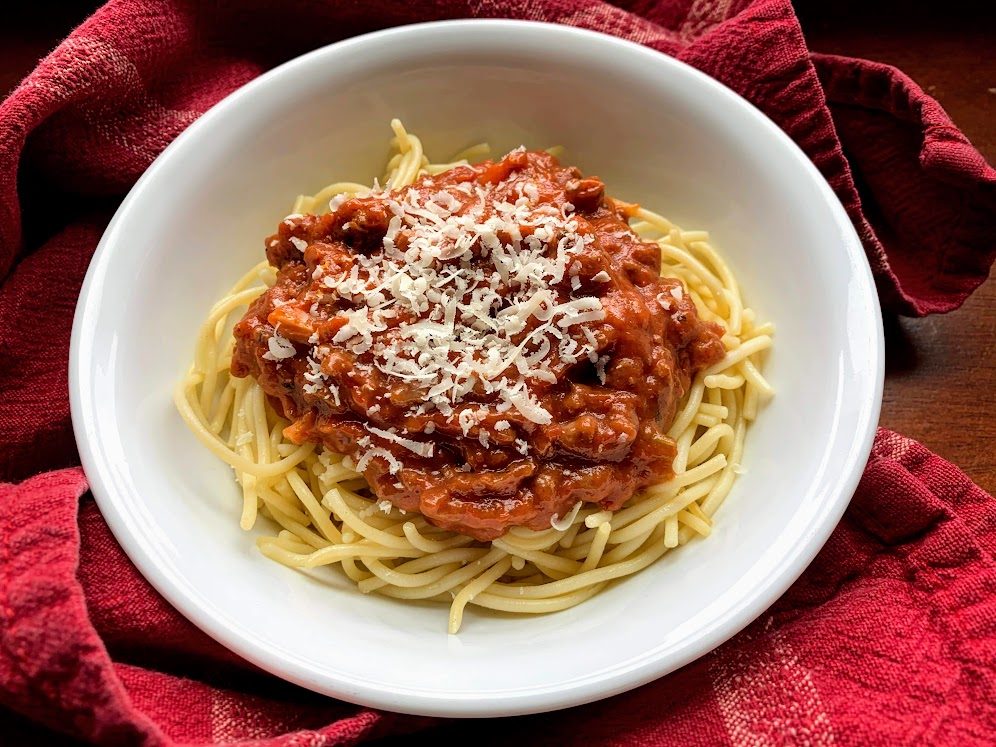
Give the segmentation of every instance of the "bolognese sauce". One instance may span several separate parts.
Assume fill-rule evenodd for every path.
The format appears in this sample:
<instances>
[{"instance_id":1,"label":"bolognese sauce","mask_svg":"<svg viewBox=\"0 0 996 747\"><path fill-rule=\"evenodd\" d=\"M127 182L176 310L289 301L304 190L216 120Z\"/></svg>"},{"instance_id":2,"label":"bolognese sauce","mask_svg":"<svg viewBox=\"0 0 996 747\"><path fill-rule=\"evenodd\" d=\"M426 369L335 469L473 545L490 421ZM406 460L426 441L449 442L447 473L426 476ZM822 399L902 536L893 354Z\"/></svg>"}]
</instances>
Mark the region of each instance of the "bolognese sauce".
<instances>
[{"instance_id":1,"label":"bolognese sauce","mask_svg":"<svg viewBox=\"0 0 996 747\"><path fill-rule=\"evenodd\" d=\"M545 530L580 502L615 511L640 488L670 479L677 445L666 433L694 374L725 356L721 326L702 321L680 281L662 277L659 246L639 239L627 225L633 207L606 197L603 183L543 153L517 150L496 162L457 167L398 190L376 189L367 196L334 198L328 215L289 215L266 244L267 259L278 270L275 284L254 301L234 331L233 375L256 377L277 411L291 422L284 434L295 443L311 441L348 456L380 499L421 514L434 525L488 542L516 526Z\"/></svg>"}]
</instances>

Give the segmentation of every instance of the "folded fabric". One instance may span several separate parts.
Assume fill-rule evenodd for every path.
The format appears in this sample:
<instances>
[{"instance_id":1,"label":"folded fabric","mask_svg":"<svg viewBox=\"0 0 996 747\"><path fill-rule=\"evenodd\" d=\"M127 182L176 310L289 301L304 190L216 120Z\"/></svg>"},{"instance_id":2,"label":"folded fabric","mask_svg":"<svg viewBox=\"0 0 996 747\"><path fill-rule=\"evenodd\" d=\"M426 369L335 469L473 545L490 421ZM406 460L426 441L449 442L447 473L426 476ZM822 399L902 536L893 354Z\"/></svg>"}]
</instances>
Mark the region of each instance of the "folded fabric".
<instances>
[{"instance_id":1,"label":"folded fabric","mask_svg":"<svg viewBox=\"0 0 996 747\"><path fill-rule=\"evenodd\" d=\"M884 65L809 53L788 0L666 0L609 4L593 0L436 0L432 3L374 2L119 0L108 4L70 35L0 106L0 428L0 481L26 481L0 487L0 701L13 725L0 733L27 744L63 743L47 729L103 744L344 744L431 729L433 738L532 744L990 744L996 731L996 569L996 510L992 500L955 468L903 437L881 430L858 493L844 520L809 571L769 612L713 654L632 693L559 713L487 723L439 721L378 712L323 698L259 672L199 632L154 592L124 557L85 490L69 422L66 372L72 313L86 267L115 205L159 152L206 109L266 69L317 46L388 25L467 16L511 17L571 24L610 33L671 54L722 81L763 110L801 146L835 189L864 241L883 302L891 310L918 315L955 308L985 279L995 251L996 175L930 97L901 73Z\"/></svg>"},{"instance_id":2,"label":"folded fabric","mask_svg":"<svg viewBox=\"0 0 996 747\"><path fill-rule=\"evenodd\" d=\"M478 744L731 745L992 745L996 716L996 503L956 468L910 440L880 428L867 469L850 508L816 561L782 598L747 629L709 655L660 680L614 698L552 714L490 721L447 721L383 713L317 696L253 669L188 623L146 583L122 553L89 497L79 468L43 474L16 486L0 486L4 514L0 546L3 634L0 650L0 702L52 728L102 744L204 744L238 741L261 745L344 745L426 729L433 740ZM30 732L24 744L41 744L42 733Z\"/></svg>"}]
</instances>

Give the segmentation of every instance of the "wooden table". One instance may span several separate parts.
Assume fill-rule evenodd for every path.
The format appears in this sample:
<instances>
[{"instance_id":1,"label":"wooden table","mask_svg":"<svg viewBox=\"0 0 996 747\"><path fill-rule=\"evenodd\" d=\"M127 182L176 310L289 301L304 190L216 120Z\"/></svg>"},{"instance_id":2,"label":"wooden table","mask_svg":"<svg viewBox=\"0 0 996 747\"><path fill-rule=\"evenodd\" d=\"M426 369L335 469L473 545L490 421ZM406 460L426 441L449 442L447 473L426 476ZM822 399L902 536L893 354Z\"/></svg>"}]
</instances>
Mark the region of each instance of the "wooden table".
<instances>
[{"instance_id":1,"label":"wooden table","mask_svg":"<svg viewBox=\"0 0 996 747\"><path fill-rule=\"evenodd\" d=\"M985 405L996 404L996 280L991 278L955 313L921 319L886 317L887 367L881 424L916 439L962 468L976 482L990 493L996 492L996 420ZM936 97L990 163L996 163L996 23L988 3L976 3L965 0L948 0L944 19L937 16L935 4L920 0L869 3L863 0L795 0L812 50L868 58L898 66ZM6 93L97 4L55 2L46 14L23 6L0 25L0 92Z\"/></svg>"},{"instance_id":2,"label":"wooden table","mask_svg":"<svg viewBox=\"0 0 996 747\"><path fill-rule=\"evenodd\" d=\"M996 493L996 419L989 413L996 400L996 277L991 276L959 310L918 320L885 315L886 369L881 425L913 438L955 464L991 495ZM799 3L800 15L810 48L816 51L866 58L897 66L935 97L991 165L996 163L996 15L988 2L985 10L974 10L976 4L953 0L948 5L952 18L938 18L936 4L908 0L900 14L881 9L858 25L849 20L867 13L861 6L874 4L862 0L814 0ZM885 2L878 5L897 7L902 4ZM991 237L996 244L996 222Z\"/></svg>"}]
</instances>

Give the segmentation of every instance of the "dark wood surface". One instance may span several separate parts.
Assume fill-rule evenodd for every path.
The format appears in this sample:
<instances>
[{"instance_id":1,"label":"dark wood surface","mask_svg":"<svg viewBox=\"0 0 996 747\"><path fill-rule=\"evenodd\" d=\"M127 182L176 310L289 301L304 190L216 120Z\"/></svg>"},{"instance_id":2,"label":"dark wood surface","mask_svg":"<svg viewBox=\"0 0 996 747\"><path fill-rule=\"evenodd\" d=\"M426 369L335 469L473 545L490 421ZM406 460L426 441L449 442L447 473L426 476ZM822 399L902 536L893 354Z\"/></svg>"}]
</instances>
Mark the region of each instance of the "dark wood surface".
<instances>
[{"instance_id":1,"label":"dark wood surface","mask_svg":"<svg viewBox=\"0 0 996 747\"><path fill-rule=\"evenodd\" d=\"M991 412L996 402L996 277L991 276L958 311L919 319L885 316L886 372L881 425L920 441L931 450L956 464L990 494L996 493L996 419ZM960 28L949 20L941 27L929 16L915 13L896 26L895 17L884 15L856 28L838 7L836 16L809 19L805 13L802 18L810 47L816 51L872 59L899 67L940 102L952 119L992 165L996 161L996 13L980 14ZM992 233L996 242L996 223Z\"/></svg>"},{"instance_id":2,"label":"dark wood surface","mask_svg":"<svg viewBox=\"0 0 996 747\"><path fill-rule=\"evenodd\" d=\"M962 468L971 478L990 493L996 492L996 418L990 413L996 401L996 279L990 278L958 312L924 319L886 318L887 368L881 424L916 439ZM996 25L990 4L950 0L942 17L934 4L918 0L883 2L860 0L796 0L810 47L817 51L869 58L898 66L934 96L989 161L996 164ZM0 93L5 94L90 11L90 2L41 2L47 13L25 7L0 23Z\"/></svg>"}]
</instances>

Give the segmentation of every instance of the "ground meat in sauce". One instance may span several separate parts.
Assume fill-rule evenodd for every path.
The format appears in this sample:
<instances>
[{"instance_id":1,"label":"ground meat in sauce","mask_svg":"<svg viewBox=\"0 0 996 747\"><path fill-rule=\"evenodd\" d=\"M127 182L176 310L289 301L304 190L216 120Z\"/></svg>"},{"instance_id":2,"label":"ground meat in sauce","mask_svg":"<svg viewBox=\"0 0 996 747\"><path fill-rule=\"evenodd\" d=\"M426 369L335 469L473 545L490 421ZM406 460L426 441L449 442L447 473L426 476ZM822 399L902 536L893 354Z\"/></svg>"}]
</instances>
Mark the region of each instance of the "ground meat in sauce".
<instances>
[{"instance_id":1,"label":"ground meat in sauce","mask_svg":"<svg viewBox=\"0 0 996 747\"><path fill-rule=\"evenodd\" d=\"M497 538L516 525L542 531L581 500L615 511L640 488L669 479L677 445L665 434L694 373L724 357L720 326L700 321L692 300L677 280L660 278L660 249L640 240L627 226L627 206L605 197L602 181L562 166L549 154L515 151L499 162L460 167L395 192L334 202L331 214L287 217L266 243L267 258L278 270L276 285L257 299L236 327L232 373L257 378L276 408L292 422L285 434L295 442L313 441L363 464L363 472L376 495L405 510L421 512L433 525L484 540ZM375 360L376 344L404 344L402 328L443 312L403 309L373 332L374 349L357 337L341 342L351 331L348 315L366 302L347 293L330 293L337 279L364 280L356 265L379 261L383 252L410 249L417 234L395 221L397 201L403 196L419 206L429 197L448 206L441 214L457 217L481 194L486 212L496 205L507 211L514 203L561 214L584 243L584 250L570 258L571 273L548 283L557 302L598 298L604 318L554 330L560 341L542 361L543 378L526 378L528 395L548 414L549 423L535 422L478 381L460 400L430 407L425 390L384 370L398 361ZM479 237L461 257L439 260L452 273L492 267L492 258ZM524 339L542 323L531 316L513 343ZM562 352L587 345L588 355L577 361ZM508 282L494 281L492 296L510 293ZM535 358L544 352L530 342L523 350ZM525 224L519 227L523 238L536 230ZM516 364L502 381L517 380ZM509 246L515 237L501 234L498 239ZM557 236L552 236L548 249L555 254Z\"/></svg>"}]
</instances>

